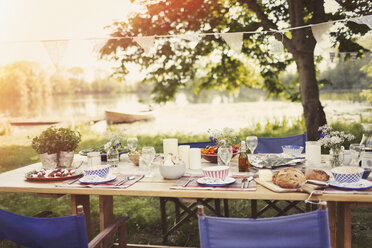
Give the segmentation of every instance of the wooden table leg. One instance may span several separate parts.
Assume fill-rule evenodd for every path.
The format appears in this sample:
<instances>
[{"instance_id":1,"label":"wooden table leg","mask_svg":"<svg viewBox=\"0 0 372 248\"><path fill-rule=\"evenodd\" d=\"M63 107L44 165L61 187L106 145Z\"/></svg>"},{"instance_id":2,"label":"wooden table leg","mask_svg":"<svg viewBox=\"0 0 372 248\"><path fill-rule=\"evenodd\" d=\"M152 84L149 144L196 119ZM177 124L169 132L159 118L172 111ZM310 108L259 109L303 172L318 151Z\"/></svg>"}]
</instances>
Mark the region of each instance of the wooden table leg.
<instances>
[{"instance_id":1,"label":"wooden table leg","mask_svg":"<svg viewBox=\"0 0 372 248\"><path fill-rule=\"evenodd\" d=\"M330 231L331 248L336 248L336 210L336 202L327 202L328 210L329 225Z\"/></svg>"},{"instance_id":2,"label":"wooden table leg","mask_svg":"<svg viewBox=\"0 0 372 248\"><path fill-rule=\"evenodd\" d=\"M103 231L105 227L106 227L114 222L113 207L113 196L106 196L100 195L99 198L100 219L100 231ZM113 236L106 238L103 244L103 248L110 247L112 247L113 241Z\"/></svg>"},{"instance_id":3,"label":"wooden table leg","mask_svg":"<svg viewBox=\"0 0 372 248\"><path fill-rule=\"evenodd\" d=\"M83 205L84 209L86 224L86 228L87 232L88 240L91 240L93 238L91 222L91 214L90 203L90 199L89 195L71 195L71 202L72 214L75 215L77 214L77 206L79 205Z\"/></svg>"},{"instance_id":4,"label":"wooden table leg","mask_svg":"<svg viewBox=\"0 0 372 248\"><path fill-rule=\"evenodd\" d=\"M345 202L338 202L337 207L337 228L336 241L337 247L351 248L351 208L349 203Z\"/></svg>"}]
</instances>

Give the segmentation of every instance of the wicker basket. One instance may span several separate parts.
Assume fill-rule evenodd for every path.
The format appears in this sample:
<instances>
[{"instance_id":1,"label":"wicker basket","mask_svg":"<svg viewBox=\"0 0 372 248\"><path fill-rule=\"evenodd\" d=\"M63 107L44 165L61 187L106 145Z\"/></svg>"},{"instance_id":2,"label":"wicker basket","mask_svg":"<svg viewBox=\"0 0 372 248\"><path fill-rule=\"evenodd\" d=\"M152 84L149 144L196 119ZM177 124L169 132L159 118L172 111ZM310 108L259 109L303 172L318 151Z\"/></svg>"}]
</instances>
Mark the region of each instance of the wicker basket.
<instances>
[{"instance_id":1,"label":"wicker basket","mask_svg":"<svg viewBox=\"0 0 372 248\"><path fill-rule=\"evenodd\" d=\"M128 154L128 156L131 161L134 165L139 166L139 160L140 154Z\"/></svg>"}]
</instances>

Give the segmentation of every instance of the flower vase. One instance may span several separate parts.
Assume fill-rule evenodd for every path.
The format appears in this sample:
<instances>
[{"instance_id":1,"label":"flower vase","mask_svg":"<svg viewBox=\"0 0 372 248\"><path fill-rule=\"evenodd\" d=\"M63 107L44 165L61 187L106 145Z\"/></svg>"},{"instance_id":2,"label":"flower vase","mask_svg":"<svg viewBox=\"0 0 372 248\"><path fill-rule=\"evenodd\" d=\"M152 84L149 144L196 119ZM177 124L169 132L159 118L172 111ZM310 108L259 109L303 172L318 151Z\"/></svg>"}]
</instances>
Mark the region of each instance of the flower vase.
<instances>
[{"instance_id":1,"label":"flower vase","mask_svg":"<svg viewBox=\"0 0 372 248\"><path fill-rule=\"evenodd\" d=\"M107 164L111 165L113 167L117 167L119 163L119 153L116 147L110 147L110 148L107 153Z\"/></svg>"},{"instance_id":2,"label":"flower vase","mask_svg":"<svg viewBox=\"0 0 372 248\"><path fill-rule=\"evenodd\" d=\"M331 148L330 153L330 162L331 168L334 168L342 165L343 161L343 153L342 149L338 148Z\"/></svg>"}]
</instances>

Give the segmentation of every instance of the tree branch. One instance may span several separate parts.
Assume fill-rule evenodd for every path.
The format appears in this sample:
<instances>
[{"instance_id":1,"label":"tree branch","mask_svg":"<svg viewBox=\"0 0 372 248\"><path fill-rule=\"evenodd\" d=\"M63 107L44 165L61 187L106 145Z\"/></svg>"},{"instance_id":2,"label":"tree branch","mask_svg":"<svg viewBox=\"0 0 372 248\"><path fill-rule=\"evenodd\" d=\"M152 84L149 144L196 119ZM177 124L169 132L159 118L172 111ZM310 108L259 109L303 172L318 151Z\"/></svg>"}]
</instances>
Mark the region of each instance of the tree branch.
<instances>
[{"instance_id":1,"label":"tree branch","mask_svg":"<svg viewBox=\"0 0 372 248\"><path fill-rule=\"evenodd\" d=\"M246 0L242 2L245 2L251 10L255 12L256 16L261 20L261 26L266 30L278 30L278 26L269 19L267 14L264 13L262 9L258 4L259 3L255 0ZM282 41L283 38L283 43L286 48L292 53L296 50L291 40L289 39L283 34L283 36L280 34L274 34L274 36L277 40Z\"/></svg>"}]
</instances>

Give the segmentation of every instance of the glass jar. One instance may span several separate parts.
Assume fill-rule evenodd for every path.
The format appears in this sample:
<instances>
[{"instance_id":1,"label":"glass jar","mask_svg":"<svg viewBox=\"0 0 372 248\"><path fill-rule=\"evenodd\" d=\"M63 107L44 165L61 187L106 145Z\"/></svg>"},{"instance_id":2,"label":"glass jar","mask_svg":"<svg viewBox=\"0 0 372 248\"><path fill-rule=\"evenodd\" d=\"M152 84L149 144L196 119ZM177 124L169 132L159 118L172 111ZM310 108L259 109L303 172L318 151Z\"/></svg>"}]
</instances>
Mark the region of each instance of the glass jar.
<instances>
[{"instance_id":1,"label":"glass jar","mask_svg":"<svg viewBox=\"0 0 372 248\"><path fill-rule=\"evenodd\" d=\"M113 146L111 146L108 151L107 154L107 164L111 165L113 167L117 167L119 163L119 153L117 148Z\"/></svg>"}]
</instances>

